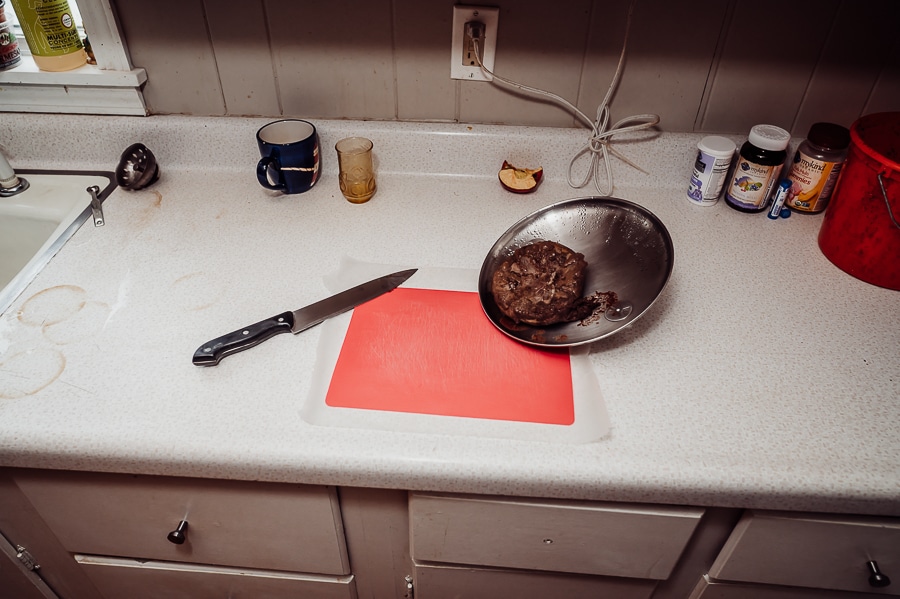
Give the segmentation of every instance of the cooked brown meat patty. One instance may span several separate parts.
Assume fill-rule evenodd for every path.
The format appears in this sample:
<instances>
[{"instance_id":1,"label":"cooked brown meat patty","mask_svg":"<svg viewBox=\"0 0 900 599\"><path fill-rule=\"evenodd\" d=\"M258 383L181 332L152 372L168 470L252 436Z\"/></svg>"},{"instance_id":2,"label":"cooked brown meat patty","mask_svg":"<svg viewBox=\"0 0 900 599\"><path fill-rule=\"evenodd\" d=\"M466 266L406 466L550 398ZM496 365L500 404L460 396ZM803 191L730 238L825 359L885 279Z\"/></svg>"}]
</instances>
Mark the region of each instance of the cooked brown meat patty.
<instances>
[{"instance_id":1,"label":"cooked brown meat patty","mask_svg":"<svg viewBox=\"0 0 900 599\"><path fill-rule=\"evenodd\" d=\"M496 303L501 312L515 322L541 326L577 320L584 317L583 310L578 307L584 288L586 263L583 255L553 241L540 241L521 247L499 265L492 278L492 292Z\"/></svg>"}]
</instances>

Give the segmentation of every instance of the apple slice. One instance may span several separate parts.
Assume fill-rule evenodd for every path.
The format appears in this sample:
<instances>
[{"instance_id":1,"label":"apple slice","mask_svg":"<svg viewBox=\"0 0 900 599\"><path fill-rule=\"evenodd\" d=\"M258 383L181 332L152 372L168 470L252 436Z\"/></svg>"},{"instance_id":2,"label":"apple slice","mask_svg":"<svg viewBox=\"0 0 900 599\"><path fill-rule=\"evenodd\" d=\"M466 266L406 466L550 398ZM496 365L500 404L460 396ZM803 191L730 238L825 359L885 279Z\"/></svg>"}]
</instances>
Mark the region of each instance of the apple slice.
<instances>
[{"instance_id":1,"label":"apple slice","mask_svg":"<svg viewBox=\"0 0 900 599\"><path fill-rule=\"evenodd\" d=\"M502 186L509 191L516 193L528 193L534 191L542 180L543 172L542 166L535 169L518 168L504 161L498 175Z\"/></svg>"}]
</instances>

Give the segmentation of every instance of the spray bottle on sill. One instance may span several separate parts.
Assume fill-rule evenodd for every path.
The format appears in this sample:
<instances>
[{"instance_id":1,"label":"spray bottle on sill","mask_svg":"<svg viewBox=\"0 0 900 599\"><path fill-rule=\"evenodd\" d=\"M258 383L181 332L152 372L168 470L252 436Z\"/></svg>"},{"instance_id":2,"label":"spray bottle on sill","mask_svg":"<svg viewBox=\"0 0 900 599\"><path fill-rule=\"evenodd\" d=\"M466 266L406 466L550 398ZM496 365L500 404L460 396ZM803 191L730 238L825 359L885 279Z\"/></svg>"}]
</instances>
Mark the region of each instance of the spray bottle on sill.
<instances>
[{"instance_id":1,"label":"spray bottle on sill","mask_svg":"<svg viewBox=\"0 0 900 599\"><path fill-rule=\"evenodd\" d=\"M67 71L86 64L86 55L67 0L11 0L33 58L39 69L47 71Z\"/></svg>"}]
</instances>

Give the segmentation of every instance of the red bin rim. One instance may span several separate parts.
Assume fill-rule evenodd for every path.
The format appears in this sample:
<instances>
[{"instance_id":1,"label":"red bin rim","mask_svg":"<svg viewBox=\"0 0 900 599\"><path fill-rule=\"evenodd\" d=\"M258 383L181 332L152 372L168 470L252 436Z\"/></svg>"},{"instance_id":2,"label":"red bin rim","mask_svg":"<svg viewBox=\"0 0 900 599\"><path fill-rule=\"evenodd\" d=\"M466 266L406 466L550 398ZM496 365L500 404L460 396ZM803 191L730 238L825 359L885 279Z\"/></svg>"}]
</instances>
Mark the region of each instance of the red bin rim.
<instances>
[{"instance_id":1,"label":"red bin rim","mask_svg":"<svg viewBox=\"0 0 900 599\"><path fill-rule=\"evenodd\" d=\"M872 147L860 134L860 128L881 125L895 125L898 132L900 132L900 112L882 112L862 116L851 125L850 134L852 142L851 147L855 147L871 159L885 166L889 172L885 173L891 178L900 178L900 163L884 155Z\"/></svg>"}]
</instances>

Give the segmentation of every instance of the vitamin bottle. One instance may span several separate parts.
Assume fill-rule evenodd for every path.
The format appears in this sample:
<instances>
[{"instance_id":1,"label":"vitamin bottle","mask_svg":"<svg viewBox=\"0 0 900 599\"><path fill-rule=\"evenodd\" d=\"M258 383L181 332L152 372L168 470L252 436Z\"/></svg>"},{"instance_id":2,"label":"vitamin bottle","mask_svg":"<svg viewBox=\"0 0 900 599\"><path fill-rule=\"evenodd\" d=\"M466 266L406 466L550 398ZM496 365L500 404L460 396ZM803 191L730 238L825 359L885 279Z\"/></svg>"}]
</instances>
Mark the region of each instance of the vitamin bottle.
<instances>
[{"instance_id":1,"label":"vitamin bottle","mask_svg":"<svg viewBox=\"0 0 900 599\"><path fill-rule=\"evenodd\" d=\"M742 145L739 158L725 196L726 203L737 210L751 213L764 211L773 188L778 180L787 155L786 149L790 140L790 134L782 128L771 125L761 124L753 127L748 136L748 140Z\"/></svg>"},{"instance_id":2,"label":"vitamin bottle","mask_svg":"<svg viewBox=\"0 0 900 599\"><path fill-rule=\"evenodd\" d=\"M826 208L847 154L847 150L850 143L850 135L848 129L837 124L821 122L812 125L806 139L798 148L795 154L787 177L791 182L791 187L786 205L795 211L807 213L820 213Z\"/></svg>"},{"instance_id":3,"label":"vitamin bottle","mask_svg":"<svg viewBox=\"0 0 900 599\"><path fill-rule=\"evenodd\" d=\"M39 69L47 71L64 71L73 69L86 64L86 55L67 0L11 0L33 58Z\"/></svg>"},{"instance_id":4,"label":"vitamin bottle","mask_svg":"<svg viewBox=\"0 0 900 599\"><path fill-rule=\"evenodd\" d=\"M705 136L697 145L698 151L693 168L687 192L688 199L693 203L703 206L711 206L717 202L724 186L736 147L735 143L729 139L718 136Z\"/></svg>"}]
</instances>

